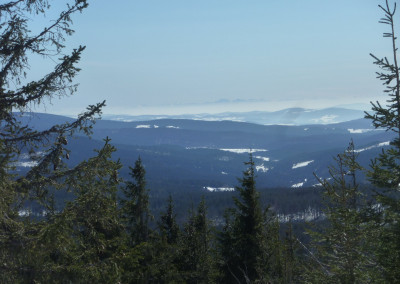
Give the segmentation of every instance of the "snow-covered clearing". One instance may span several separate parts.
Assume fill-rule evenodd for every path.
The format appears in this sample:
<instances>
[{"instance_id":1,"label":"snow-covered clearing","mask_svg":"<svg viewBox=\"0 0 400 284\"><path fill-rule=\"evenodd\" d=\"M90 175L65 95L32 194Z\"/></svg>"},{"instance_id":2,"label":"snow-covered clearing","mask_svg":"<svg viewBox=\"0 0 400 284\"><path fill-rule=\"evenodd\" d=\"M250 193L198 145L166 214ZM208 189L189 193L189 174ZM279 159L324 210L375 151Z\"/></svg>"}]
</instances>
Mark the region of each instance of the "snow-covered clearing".
<instances>
[{"instance_id":1,"label":"snow-covered clearing","mask_svg":"<svg viewBox=\"0 0 400 284\"><path fill-rule=\"evenodd\" d=\"M232 149L226 148L224 149L220 149L218 150L224 151L240 154L247 153L264 152L269 151L265 149L247 149L243 148L239 149Z\"/></svg>"},{"instance_id":2,"label":"snow-covered clearing","mask_svg":"<svg viewBox=\"0 0 400 284\"><path fill-rule=\"evenodd\" d=\"M269 168L264 166L264 164L260 164L262 165L259 165L255 167L257 172L261 171L262 172L266 173L269 169Z\"/></svg>"},{"instance_id":3,"label":"snow-covered clearing","mask_svg":"<svg viewBox=\"0 0 400 284\"><path fill-rule=\"evenodd\" d=\"M254 158L259 159L260 159L267 162L270 161L270 158L266 157L258 156L254 156Z\"/></svg>"},{"instance_id":4,"label":"snow-covered clearing","mask_svg":"<svg viewBox=\"0 0 400 284\"><path fill-rule=\"evenodd\" d=\"M33 167L38 165L38 162L34 161L29 161L27 162L17 162L16 161L15 166L20 167Z\"/></svg>"},{"instance_id":5,"label":"snow-covered clearing","mask_svg":"<svg viewBox=\"0 0 400 284\"><path fill-rule=\"evenodd\" d=\"M310 160L310 161L301 162L299 163L293 164L292 169L294 169L307 166L311 163L315 161L314 160Z\"/></svg>"},{"instance_id":6,"label":"snow-covered clearing","mask_svg":"<svg viewBox=\"0 0 400 284\"><path fill-rule=\"evenodd\" d=\"M294 184L290 187L293 188L299 188L303 186L305 182L306 184L307 180L308 179L304 179L304 181L296 184Z\"/></svg>"},{"instance_id":7,"label":"snow-covered clearing","mask_svg":"<svg viewBox=\"0 0 400 284\"><path fill-rule=\"evenodd\" d=\"M383 142L376 145L373 145L365 148L353 150L357 153L359 153L367 150L371 150L371 149L385 146L389 146L390 145L390 141L386 141L388 142Z\"/></svg>"},{"instance_id":8,"label":"snow-covered clearing","mask_svg":"<svg viewBox=\"0 0 400 284\"><path fill-rule=\"evenodd\" d=\"M137 125L136 128L151 128L151 125Z\"/></svg>"},{"instance_id":9,"label":"snow-covered clearing","mask_svg":"<svg viewBox=\"0 0 400 284\"><path fill-rule=\"evenodd\" d=\"M346 130L350 131L349 132L349 133L354 134L359 134L366 133L371 131L375 131L377 129L354 129L350 128Z\"/></svg>"},{"instance_id":10,"label":"snow-covered clearing","mask_svg":"<svg viewBox=\"0 0 400 284\"><path fill-rule=\"evenodd\" d=\"M236 188L228 187L203 187L203 189L205 189L211 192L215 192L228 191L234 191L235 189Z\"/></svg>"}]
</instances>

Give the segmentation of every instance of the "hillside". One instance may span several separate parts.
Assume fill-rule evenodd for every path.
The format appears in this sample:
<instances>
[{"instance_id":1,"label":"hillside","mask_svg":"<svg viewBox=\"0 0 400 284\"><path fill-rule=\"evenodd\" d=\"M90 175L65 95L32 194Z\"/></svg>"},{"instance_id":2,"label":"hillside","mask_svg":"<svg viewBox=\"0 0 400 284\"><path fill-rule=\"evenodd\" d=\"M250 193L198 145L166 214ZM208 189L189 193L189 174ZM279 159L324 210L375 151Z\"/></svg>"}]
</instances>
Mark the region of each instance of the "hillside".
<instances>
[{"instance_id":1,"label":"hillside","mask_svg":"<svg viewBox=\"0 0 400 284\"><path fill-rule=\"evenodd\" d=\"M355 143L361 164L367 167L370 160L384 147L388 146L388 141L393 137L392 133L373 129L369 120L361 119L332 124L317 124L296 126L276 125L264 125L244 122L226 121L209 121L182 119L159 119L145 121L129 122L101 120L96 123L92 139L83 138L72 140L69 146L71 150L71 164L85 157L90 157L93 148L99 146L105 137L109 137L118 149L115 158L120 158L125 167L122 171L123 175L127 176L127 166L132 165L138 156L141 156L147 171L149 185L159 189L174 187L175 191L215 189L222 188L226 189L234 187L243 169L243 162L247 160L251 148L256 165L258 187L287 187L298 188L312 186L317 183L313 173L324 178L328 177L328 166L333 163L333 157L342 152L352 139ZM55 123L61 123L71 119L66 117L44 114L26 114L20 119L27 120L37 129L44 129Z\"/></svg>"}]
</instances>

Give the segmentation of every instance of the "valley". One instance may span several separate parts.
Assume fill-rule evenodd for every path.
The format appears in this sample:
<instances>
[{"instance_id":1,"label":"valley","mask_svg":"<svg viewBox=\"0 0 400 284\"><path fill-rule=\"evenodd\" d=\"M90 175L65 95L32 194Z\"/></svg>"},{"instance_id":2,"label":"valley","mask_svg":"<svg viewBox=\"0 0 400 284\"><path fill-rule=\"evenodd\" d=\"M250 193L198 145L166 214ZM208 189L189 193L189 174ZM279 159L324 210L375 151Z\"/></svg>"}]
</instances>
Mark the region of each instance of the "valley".
<instances>
[{"instance_id":1,"label":"valley","mask_svg":"<svg viewBox=\"0 0 400 284\"><path fill-rule=\"evenodd\" d=\"M205 196L210 207L210 217L219 218L229 203L235 187L245 168L244 162L248 161L251 152L255 163L257 187L261 193L265 204L273 204L276 211L282 214L300 214L311 206L315 209L319 204L318 181L314 175L323 178L329 178L329 166L334 165L334 157L343 152L351 140L354 141L359 163L367 169L371 158L375 157L382 149L389 146L389 142L394 136L389 132L373 129L369 120L361 118L354 120L330 124L289 125L265 125L246 122L228 121L209 121L190 119L162 119L139 121L100 120L96 122L91 139L79 135L69 141L70 158L67 162L72 166L94 155L93 149L102 147L102 139L109 137L117 149L113 159L119 159L123 165L120 174L125 179L129 179L129 169L140 155L146 170L147 185L151 190L152 207L156 215L161 211L161 205L170 193L175 197L183 216L190 206L191 202L197 203L201 196ZM42 131L51 125L71 120L67 117L36 113L26 114L20 118L37 129ZM26 155L21 157L19 168L22 172L35 164ZM314 197L299 202L298 192L305 192ZM361 174L358 178L358 182L368 187L365 177ZM297 202L302 206L294 206Z\"/></svg>"}]
</instances>

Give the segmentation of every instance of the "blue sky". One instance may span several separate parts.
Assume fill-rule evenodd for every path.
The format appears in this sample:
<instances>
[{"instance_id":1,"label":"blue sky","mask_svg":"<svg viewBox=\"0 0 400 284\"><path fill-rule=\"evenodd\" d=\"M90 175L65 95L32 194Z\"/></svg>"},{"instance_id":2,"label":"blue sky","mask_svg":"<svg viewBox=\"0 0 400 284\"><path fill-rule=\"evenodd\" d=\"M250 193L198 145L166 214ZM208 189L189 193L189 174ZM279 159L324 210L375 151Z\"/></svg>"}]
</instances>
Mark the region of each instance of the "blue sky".
<instances>
[{"instance_id":1,"label":"blue sky","mask_svg":"<svg viewBox=\"0 0 400 284\"><path fill-rule=\"evenodd\" d=\"M73 17L76 33L66 41L69 49L81 45L87 45L80 64L82 70L76 80L80 85L78 93L74 97L53 100L53 105L47 107L47 111L68 114L80 113L87 105L106 99L108 103L104 113L145 114L160 114L194 112L210 112L246 110L270 110L288 107L321 107L351 103L365 104L372 100L384 100L381 83L375 78L376 67L372 63L370 52L380 56L390 56L390 42L381 35L388 27L377 23L382 14L377 6L384 1L372 0L331 1L319 0L253 0L249 1L237 0L141 0L130 0L108 1L89 1L89 8ZM65 1L53 1L56 9Z\"/></svg>"}]
</instances>

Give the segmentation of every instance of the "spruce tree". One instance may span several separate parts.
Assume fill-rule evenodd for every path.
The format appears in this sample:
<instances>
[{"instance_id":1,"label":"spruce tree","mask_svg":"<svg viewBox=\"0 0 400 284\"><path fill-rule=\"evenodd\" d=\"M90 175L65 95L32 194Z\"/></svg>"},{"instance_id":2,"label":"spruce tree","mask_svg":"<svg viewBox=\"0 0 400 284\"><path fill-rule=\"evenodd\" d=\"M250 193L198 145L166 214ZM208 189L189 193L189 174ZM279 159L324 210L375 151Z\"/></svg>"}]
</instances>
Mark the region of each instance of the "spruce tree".
<instances>
[{"instance_id":1,"label":"spruce tree","mask_svg":"<svg viewBox=\"0 0 400 284\"><path fill-rule=\"evenodd\" d=\"M145 170L143 166L141 158L140 157L136 160L134 168L130 167L130 175L134 181L128 181L125 188L123 189L124 197L122 200L122 215L125 220L127 229L131 237L131 241L132 245L136 245L148 241L150 231L149 226L149 222L152 217L149 210L149 191L146 187Z\"/></svg>"},{"instance_id":2,"label":"spruce tree","mask_svg":"<svg viewBox=\"0 0 400 284\"><path fill-rule=\"evenodd\" d=\"M215 274L214 271L214 263L211 251L211 229L207 215L207 209L205 201L203 197L198 206L196 212L192 209L189 213L189 218L183 228L179 243L180 247L179 254L179 269L186 283L213 283Z\"/></svg>"},{"instance_id":3,"label":"spruce tree","mask_svg":"<svg viewBox=\"0 0 400 284\"><path fill-rule=\"evenodd\" d=\"M371 210L364 194L360 189L356 179L357 175L362 169L360 165L356 162L357 155L355 151L353 142L352 141L346 151L342 154L338 155L336 159L337 167L330 167L330 174L332 181L321 179L317 177L322 187L323 200L325 205L323 211L326 218L317 230L309 231L312 238L312 246L314 250L311 260L311 268L309 272L305 277L310 283L366 283L377 282L379 278L376 272L377 270L375 259L368 242L368 238L374 234L374 227L372 222L366 218Z\"/></svg>"},{"instance_id":4,"label":"spruce tree","mask_svg":"<svg viewBox=\"0 0 400 284\"><path fill-rule=\"evenodd\" d=\"M73 122L53 126L46 130L40 131L34 129L27 123L22 122L20 113L29 112L33 106L44 104L47 100L73 94L77 88L73 78L80 72L77 65L85 48L80 45L69 54L63 54L65 38L73 34L71 23L73 14L83 11L88 5L86 0L72 0L56 18L47 20L47 25L37 32L33 32L30 26L36 19L46 21L45 14L51 8L47 0L19 0L0 3L0 196L0 283L17 283L33 275L35 256L29 257L29 249L40 236L41 225L37 225L37 220L31 216L20 216L19 212L27 212L25 206L27 200L38 203L44 212L51 210L52 199L48 192L55 189L66 189L65 180L82 170L83 165L75 168L69 168L64 161L69 158L68 140L78 131L90 135L93 119L101 112L104 102L91 106ZM32 57L41 58L45 61L54 62L53 69L47 74L36 80L31 80L30 66ZM26 174L14 170L22 154L28 158L33 166Z\"/></svg>"},{"instance_id":5,"label":"spruce tree","mask_svg":"<svg viewBox=\"0 0 400 284\"><path fill-rule=\"evenodd\" d=\"M270 281L275 281L281 277L279 261L279 242L278 231L276 228L277 223L267 208L263 211L260 204L259 198L259 194L255 186L255 172L253 159L251 153L249 161L244 164L249 167L243 173L243 178L239 179L241 186L235 187L239 194L240 198L235 197L234 200L236 207L229 210L225 213L225 224L219 238L219 249L221 257L222 283L236 283L234 282L246 283L259 281L264 282Z\"/></svg>"},{"instance_id":6,"label":"spruce tree","mask_svg":"<svg viewBox=\"0 0 400 284\"><path fill-rule=\"evenodd\" d=\"M146 186L145 170L140 157L136 160L134 168L129 167L132 181L127 181L125 187L122 188L123 196L121 203L120 215L126 231L129 236L127 245L130 256L127 257L124 268L125 274L123 278L123 282L134 283L147 283L155 280L153 275L157 274L158 267L154 267L155 257L156 254L154 237L149 227L149 223L152 218L149 208L149 191ZM131 261L137 267L135 270L131 269Z\"/></svg>"},{"instance_id":7,"label":"spruce tree","mask_svg":"<svg viewBox=\"0 0 400 284\"><path fill-rule=\"evenodd\" d=\"M179 234L180 232L179 227L176 221L176 215L174 211L174 207L173 200L171 195L169 195L168 200L166 211L160 216L160 220L158 223L159 230L162 241L165 242L170 245L175 245L178 241Z\"/></svg>"},{"instance_id":8,"label":"spruce tree","mask_svg":"<svg viewBox=\"0 0 400 284\"><path fill-rule=\"evenodd\" d=\"M395 137L390 143L391 147L387 150L383 149L380 155L372 161L371 168L368 173L371 182L382 190L377 191L376 200L383 210L380 221L377 223L381 225L381 231L379 236L378 249L376 252L379 258L379 262L383 269L385 276L387 282L395 283L400 281L400 237L400 198L399 200L400 170L400 78L397 51L397 38L395 34L395 21L396 3L391 6L388 0L386 0L384 5L378 5L385 15L379 22L389 27L389 31L384 33L384 37L389 39L392 49L392 59L385 58L379 58L371 53L375 63L381 70L377 73L377 78L381 80L386 88L384 91L388 96L387 104L383 106L380 102L372 103L372 113L366 113L366 117L372 120L373 125L377 128L383 128L396 134Z\"/></svg>"},{"instance_id":9,"label":"spruce tree","mask_svg":"<svg viewBox=\"0 0 400 284\"><path fill-rule=\"evenodd\" d=\"M282 283L288 284L295 283L301 283L301 276L303 273L302 268L303 270L302 264L297 254L299 248L299 244L297 239L293 232L293 227L292 220L290 219L285 232L285 237L283 243L282 256L283 276Z\"/></svg>"},{"instance_id":10,"label":"spruce tree","mask_svg":"<svg viewBox=\"0 0 400 284\"><path fill-rule=\"evenodd\" d=\"M44 220L38 224L41 228L37 238L32 244L31 257L35 259L34 273L30 275L30 281L44 283L52 283L61 280L76 283L115 283L120 281L122 272L121 255L121 245L125 240L123 226L119 219L116 196L119 185L119 181L115 174L121 167L120 163L111 160L111 154L116 150L107 139L102 149L98 150L98 155L81 164L81 171L69 177L64 183L73 187L76 198L66 204L62 211L51 216L49 220Z\"/></svg>"},{"instance_id":11,"label":"spruce tree","mask_svg":"<svg viewBox=\"0 0 400 284\"><path fill-rule=\"evenodd\" d=\"M152 273L154 282L165 283L178 283L183 282L182 274L179 270L179 241L181 232L176 220L176 213L175 215L173 200L171 195L169 195L167 202L166 210L161 215L158 222L158 238L154 239L155 245L155 256L152 262Z\"/></svg>"}]
</instances>

